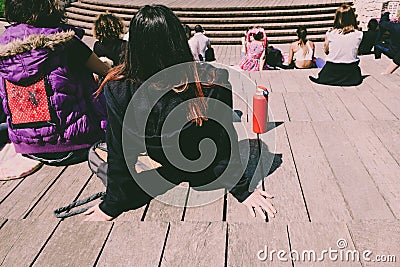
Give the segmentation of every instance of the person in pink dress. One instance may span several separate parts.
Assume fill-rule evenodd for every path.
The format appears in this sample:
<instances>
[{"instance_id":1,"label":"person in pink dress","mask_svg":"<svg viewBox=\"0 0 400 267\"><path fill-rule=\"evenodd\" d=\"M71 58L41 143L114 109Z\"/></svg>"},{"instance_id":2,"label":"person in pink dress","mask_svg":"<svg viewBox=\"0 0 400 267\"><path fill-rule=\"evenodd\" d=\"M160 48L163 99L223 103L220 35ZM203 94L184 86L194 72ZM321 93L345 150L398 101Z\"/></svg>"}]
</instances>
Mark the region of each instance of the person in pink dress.
<instances>
[{"instance_id":1,"label":"person in pink dress","mask_svg":"<svg viewBox=\"0 0 400 267\"><path fill-rule=\"evenodd\" d=\"M265 50L267 46L267 39L266 34L263 28L255 28L247 31L246 42L247 46L246 49L246 53L239 64L240 68L247 71L257 71L262 70L264 65L265 59Z\"/></svg>"}]
</instances>

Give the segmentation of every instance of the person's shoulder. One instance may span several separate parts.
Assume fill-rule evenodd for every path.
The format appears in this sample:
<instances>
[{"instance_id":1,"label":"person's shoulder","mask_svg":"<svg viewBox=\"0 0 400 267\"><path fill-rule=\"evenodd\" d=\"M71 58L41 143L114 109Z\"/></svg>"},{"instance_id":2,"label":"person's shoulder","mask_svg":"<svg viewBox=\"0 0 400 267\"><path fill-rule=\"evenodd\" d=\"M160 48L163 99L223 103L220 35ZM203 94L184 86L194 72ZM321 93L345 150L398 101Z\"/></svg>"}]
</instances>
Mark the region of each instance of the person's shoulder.
<instances>
[{"instance_id":1,"label":"person's shoulder","mask_svg":"<svg viewBox=\"0 0 400 267\"><path fill-rule=\"evenodd\" d=\"M197 67L201 81L201 82L208 83L213 84L211 83L221 84L225 84L228 82L229 76L229 72L228 70L223 68L219 68L207 63L201 63L197 65Z\"/></svg>"},{"instance_id":2,"label":"person's shoulder","mask_svg":"<svg viewBox=\"0 0 400 267\"><path fill-rule=\"evenodd\" d=\"M352 33L358 38L362 38L363 36L363 32L358 30L356 30Z\"/></svg>"},{"instance_id":3,"label":"person's shoulder","mask_svg":"<svg viewBox=\"0 0 400 267\"><path fill-rule=\"evenodd\" d=\"M97 42L96 40L94 44L93 45L94 50L95 49L101 46L101 42L97 40Z\"/></svg>"},{"instance_id":4,"label":"person's shoulder","mask_svg":"<svg viewBox=\"0 0 400 267\"><path fill-rule=\"evenodd\" d=\"M129 103L134 91L137 89L135 85L131 80L127 79L123 79L119 80L112 80L107 82L104 88L104 92L107 100L108 105L114 105L118 106L122 109L126 108L126 107Z\"/></svg>"}]
</instances>

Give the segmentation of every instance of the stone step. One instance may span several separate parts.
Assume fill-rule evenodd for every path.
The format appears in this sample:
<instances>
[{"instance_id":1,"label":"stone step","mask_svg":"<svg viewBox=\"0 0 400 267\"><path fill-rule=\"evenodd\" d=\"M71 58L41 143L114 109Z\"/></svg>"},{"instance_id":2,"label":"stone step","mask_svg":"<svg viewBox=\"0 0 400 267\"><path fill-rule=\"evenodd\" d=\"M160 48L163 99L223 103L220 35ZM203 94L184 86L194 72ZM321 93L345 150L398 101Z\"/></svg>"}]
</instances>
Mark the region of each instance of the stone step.
<instances>
[{"instance_id":1,"label":"stone step","mask_svg":"<svg viewBox=\"0 0 400 267\"><path fill-rule=\"evenodd\" d=\"M270 5L266 4L266 6L222 6L218 6L212 7L206 6L202 6L200 0L195 7L186 6L178 5L180 6L168 5L172 10L187 11L224 11L245 11L264 10L267 8L271 10L295 9L304 8L329 7L336 7L345 2L337 1L324 2L313 4L294 4L290 5L286 4L280 5ZM137 9L141 7L141 5L136 5L132 3L122 2L121 3L93 0L80 0L82 3L100 6L108 7L112 7L121 9L123 8L132 9ZM352 1L344 1L347 3L352 4Z\"/></svg>"},{"instance_id":2,"label":"stone step","mask_svg":"<svg viewBox=\"0 0 400 267\"><path fill-rule=\"evenodd\" d=\"M274 5L276 2L268 4L250 7L236 6L224 7L217 1L214 8L207 7L207 3L188 1L187 3L177 2L175 7L174 2L168 6L175 12L182 22L188 25L193 29L196 24L201 24L206 32L207 36L216 44L240 44L240 40L246 30L251 26L263 27L266 31L270 43L288 43L296 40L296 29L300 26L305 26L308 30L310 40L323 41L325 33L332 25L335 11L340 2L333 0L326 3L321 3L313 4L297 2L292 5ZM84 28L87 35L92 35L93 22L98 14L108 11L113 13L122 18L126 27L129 27L129 22L140 6L134 4L139 2L123 0L118 1L92 0L82 0L71 4L67 9L67 14L70 24L76 26Z\"/></svg>"},{"instance_id":3,"label":"stone step","mask_svg":"<svg viewBox=\"0 0 400 267\"><path fill-rule=\"evenodd\" d=\"M241 44L241 37L244 35L229 35L227 34L222 36L220 35L213 36L212 32L205 32L213 44ZM279 36L273 35L268 36L268 40L270 44L279 43L289 43L297 40L295 34L291 35L284 36L278 35ZM80 21L68 20L68 24L73 26L80 27L84 29L86 35L92 36L92 31L90 23L84 23ZM315 41L323 41L325 36L326 28L318 32L308 34L309 39Z\"/></svg>"},{"instance_id":4,"label":"stone step","mask_svg":"<svg viewBox=\"0 0 400 267\"><path fill-rule=\"evenodd\" d=\"M334 14L337 6L332 7L316 7L293 9L271 10L270 9L258 10L252 11L254 10L228 11L210 11L206 10L198 11L184 11L174 10L174 13L179 17L219 17L217 18L226 17L255 17L280 16L302 15L323 14ZM138 9L134 8L130 9L126 8L92 5L81 2L73 2L69 8L70 12L86 15L97 15L95 14L108 11L117 15L121 17L128 15L132 16L136 13Z\"/></svg>"},{"instance_id":5,"label":"stone step","mask_svg":"<svg viewBox=\"0 0 400 267\"><path fill-rule=\"evenodd\" d=\"M301 22L279 23L260 23L256 26L262 27L267 30L290 29L296 29L300 26L304 26L308 28L328 28L332 26L333 20L329 21L317 21L319 22L311 21ZM207 25L203 28L207 31L218 31L216 30L225 31L243 31L247 30L249 26L253 26L255 24L250 23L248 24L213 24ZM67 22L74 22L74 26L79 26L83 28L91 29L94 23L86 21L73 19L69 18ZM129 27L129 22L125 21L124 23L126 27ZM196 24L187 24L193 28Z\"/></svg>"},{"instance_id":6,"label":"stone step","mask_svg":"<svg viewBox=\"0 0 400 267\"><path fill-rule=\"evenodd\" d=\"M285 22L314 21L333 20L334 16L333 14L315 14L311 15L300 15L286 16L264 17L241 17L235 18L231 17L227 18L213 18L191 17L180 17L181 23L200 24L209 24L222 23L231 24L250 23L254 24L274 22ZM86 21L90 22L94 22L96 15L100 14L99 12L93 11L84 10L80 9L72 8L67 8L68 13L68 17L72 19ZM133 15L120 14L119 16L126 21L130 21Z\"/></svg>"}]
</instances>

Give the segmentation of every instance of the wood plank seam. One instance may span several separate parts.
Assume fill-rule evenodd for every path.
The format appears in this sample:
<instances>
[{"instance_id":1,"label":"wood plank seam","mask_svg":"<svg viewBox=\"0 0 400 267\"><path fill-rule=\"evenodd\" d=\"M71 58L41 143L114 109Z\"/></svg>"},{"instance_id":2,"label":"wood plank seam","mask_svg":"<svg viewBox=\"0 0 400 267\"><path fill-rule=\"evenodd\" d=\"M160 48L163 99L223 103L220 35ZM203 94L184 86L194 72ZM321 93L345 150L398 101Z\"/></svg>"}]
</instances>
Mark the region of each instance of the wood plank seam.
<instances>
[{"instance_id":1,"label":"wood plank seam","mask_svg":"<svg viewBox=\"0 0 400 267\"><path fill-rule=\"evenodd\" d=\"M291 121L291 119L287 106L286 100L284 96L283 95L282 93L282 98L284 103L288 118L289 121Z\"/></svg>"},{"instance_id":2,"label":"wood plank seam","mask_svg":"<svg viewBox=\"0 0 400 267\"><path fill-rule=\"evenodd\" d=\"M147 203L142 216L140 220L140 221L144 221L145 219L145 217L149 208L149 203Z\"/></svg>"},{"instance_id":3,"label":"wood plank seam","mask_svg":"<svg viewBox=\"0 0 400 267\"><path fill-rule=\"evenodd\" d=\"M287 223L286 228L287 235L288 241L289 251L292 251L293 248L291 242L289 229L289 225ZM291 257L290 261L291 259L292 267L294 267L295 266L294 261Z\"/></svg>"},{"instance_id":4,"label":"wood plank seam","mask_svg":"<svg viewBox=\"0 0 400 267\"><path fill-rule=\"evenodd\" d=\"M381 193L380 186L379 187L375 180L373 175L369 172L368 168L358 153L359 153L357 148L353 142L350 142L357 156L359 160L371 179L378 192L384 200L385 203L388 208L392 214L394 218L398 218L397 217L395 214L395 213L389 204L386 198L385 194ZM350 140L347 133L342 124L339 125L350 141ZM387 150L385 146L382 144L385 149ZM373 132L372 128L371 131ZM375 133L374 134L375 136Z\"/></svg>"},{"instance_id":5,"label":"wood plank seam","mask_svg":"<svg viewBox=\"0 0 400 267\"><path fill-rule=\"evenodd\" d=\"M392 110L378 97L377 96L375 91L374 90L370 90L371 93L378 101L380 103L392 114L395 118L400 119L397 115L396 117L396 114L392 112Z\"/></svg>"},{"instance_id":6,"label":"wood plank seam","mask_svg":"<svg viewBox=\"0 0 400 267\"><path fill-rule=\"evenodd\" d=\"M395 155L387 145L383 141L376 132L376 130L375 130L370 126L372 125L369 125L372 130L374 134L382 144L385 149L387 150L390 155L396 162L400 167L400 163L399 161Z\"/></svg>"},{"instance_id":7,"label":"wood plank seam","mask_svg":"<svg viewBox=\"0 0 400 267\"><path fill-rule=\"evenodd\" d=\"M343 105L348 113L349 113L353 120L357 120L356 119L350 111L349 109L338 94L335 92L334 92L337 97Z\"/></svg>"},{"instance_id":8,"label":"wood plank seam","mask_svg":"<svg viewBox=\"0 0 400 267\"><path fill-rule=\"evenodd\" d=\"M227 194L230 192L227 192L226 188L225 190L224 198L223 207L223 216L222 221L225 222L227 218L227 211L228 209L227 204L228 206L227 199Z\"/></svg>"},{"instance_id":9,"label":"wood plank seam","mask_svg":"<svg viewBox=\"0 0 400 267\"><path fill-rule=\"evenodd\" d=\"M190 193L188 191L188 195L187 193L186 197L183 210L181 218L181 221L185 221L184 220L186 213L188 202ZM190 191L190 187L189 185L189 189Z\"/></svg>"},{"instance_id":10,"label":"wood plank seam","mask_svg":"<svg viewBox=\"0 0 400 267\"><path fill-rule=\"evenodd\" d=\"M287 130L285 125L284 124L285 130L286 138L288 142L290 151L290 155L293 161L297 178L300 188L300 189L305 207L307 214L307 216L310 223L311 221L310 213L309 212L307 203L305 198L304 193L300 179L297 167L297 165L294 158L292 147L290 140L289 141Z\"/></svg>"},{"instance_id":11,"label":"wood plank seam","mask_svg":"<svg viewBox=\"0 0 400 267\"><path fill-rule=\"evenodd\" d=\"M362 248L358 247L358 245L355 241L354 233L352 231L350 226L349 228L349 222L346 222L345 224L351 238L351 240L354 246L355 250L360 251L360 250ZM364 267L363 263L361 263L363 267Z\"/></svg>"},{"instance_id":12,"label":"wood plank seam","mask_svg":"<svg viewBox=\"0 0 400 267\"><path fill-rule=\"evenodd\" d=\"M8 219L6 218L5 217L4 221L1 222L0 227L0 231L2 227L7 223ZM0 265L1 265L1 264L0 263Z\"/></svg>"},{"instance_id":13,"label":"wood plank seam","mask_svg":"<svg viewBox=\"0 0 400 267\"><path fill-rule=\"evenodd\" d=\"M228 267L228 253L229 247L228 249L229 245L229 234L228 230L230 226L228 222L226 226L225 239L225 256L224 254L225 260L224 267Z\"/></svg>"},{"instance_id":14,"label":"wood plank seam","mask_svg":"<svg viewBox=\"0 0 400 267\"><path fill-rule=\"evenodd\" d=\"M44 243L42 247L40 249L36 256L34 258L29 266L33 266L35 262L36 262L40 255L42 253L46 246L53 236L56 230L57 230L60 225L62 221L61 219L56 225L51 233Z\"/></svg>"},{"instance_id":15,"label":"wood plank seam","mask_svg":"<svg viewBox=\"0 0 400 267\"><path fill-rule=\"evenodd\" d=\"M78 200L79 200L80 197L82 197L82 194L84 190L85 189L92 178L96 176L93 176L96 174L92 173L89 177L88 179L80 190L77 195L73 201L74 202Z\"/></svg>"},{"instance_id":16,"label":"wood plank seam","mask_svg":"<svg viewBox=\"0 0 400 267\"><path fill-rule=\"evenodd\" d=\"M97 266L98 263L102 253L110 236L113 229L115 225L115 223L113 222L107 235L98 254L93 266Z\"/></svg>"},{"instance_id":17,"label":"wood plank seam","mask_svg":"<svg viewBox=\"0 0 400 267\"><path fill-rule=\"evenodd\" d=\"M65 166L57 176L41 195L32 207L24 214L23 219L26 219L29 215L39 203L47 193L50 189L59 179L66 170L68 167L69 166Z\"/></svg>"},{"instance_id":18,"label":"wood plank seam","mask_svg":"<svg viewBox=\"0 0 400 267\"><path fill-rule=\"evenodd\" d=\"M323 146L322 145L320 138L317 133L314 126L312 127L314 132L314 133L317 138L319 144L323 152L325 159L327 162L331 172L335 179L335 181L343 198L347 209L352 220L354 220L354 216L349 204L345 196L342 188L340 185L335 173L327 156Z\"/></svg>"},{"instance_id":19,"label":"wood plank seam","mask_svg":"<svg viewBox=\"0 0 400 267\"><path fill-rule=\"evenodd\" d=\"M12 194L23 181L25 178L22 178L14 188L6 195L1 199L0 204L0 205Z\"/></svg>"},{"instance_id":20,"label":"wood plank seam","mask_svg":"<svg viewBox=\"0 0 400 267\"><path fill-rule=\"evenodd\" d=\"M161 266L165 251L165 249L167 244L169 233L171 228L171 224L172 223L168 222L168 226L166 234L164 241L162 250L158 266L159 267Z\"/></svg>"}]
</instances>

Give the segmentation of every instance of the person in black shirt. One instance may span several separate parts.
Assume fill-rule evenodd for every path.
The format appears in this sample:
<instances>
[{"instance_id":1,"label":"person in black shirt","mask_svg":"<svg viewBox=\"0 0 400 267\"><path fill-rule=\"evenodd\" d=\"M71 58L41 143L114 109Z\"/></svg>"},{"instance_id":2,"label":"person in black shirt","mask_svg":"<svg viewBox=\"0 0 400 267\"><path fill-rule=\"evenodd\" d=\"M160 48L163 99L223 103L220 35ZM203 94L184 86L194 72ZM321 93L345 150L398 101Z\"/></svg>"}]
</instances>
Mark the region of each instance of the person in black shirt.
<instances>
[{"instance_id":1,"label":"person in black shirt","mask_svg":"<svg viewBox=\"0 0 400 267\"><path fill-rule=\"evenodd\" d=\"M368 31L363 31L363 37L358 49L358 54L360 55L364 55L371 54L374 47L379 33L378 26L379 25L377 20L375 19L371 19L368 23Z\"/></svg>"},{"instance_id":2,"label":"person in black shirt","mask_svg":"<svg viewBox=\"0 0 400 267\"><path fill-rule=\"evenodd\" d=\"M124 25L122 20L116 16L110 13L107 13L99 15L94 23L94 37L99 40L95 42L94 47L94 53L99 57L105 57L113 61L113 66L119 65L125 49L126 42L120 38L124 31Z\"/></svg>"},{"instance_id":3,"label":"person in black shirt","mask_svg":"<svg viewBox=\"0 0 400 267\"><path fill-rule=\"evenodd\" d=\"M391 22L389 18L390 13L386 10L382 15L379 23L379 27L381 31L390 31L390 40L387 49L381 49L384 54L394 61L389 65L384 74L390 74L394 72L399 67L400 63L400 23Z\"/></svg>"},{"instance_id":4,"label":"person in black shirt","mask_svg":"<svg viewBox=\"0 0 400 267\"><path fill-rule=\"evenodd\" d=\"M126 211L138 208L149 202L154 196L144 190L142 182L158 187L166 180L173 186L185 181L189 182L190 186L199 188L203 186L212 190L216 187L225 188L256 217L256 213L265 218L264 210L272 218L276 211L269 199L273 197L260 188L253 190L249 189L250 181L242 173L243 167L241 162L237 135L233 128L232 93L227 71L207 64L196 63L189 47L184 29L175 14L167 7L160 5L145 6L140 9L130 22L127 55L122 64L111 70L96 93L106 93L108 117L107 133L108 161L106 195L101 203L85 212L87 221L98 221L111 220ZM182 162L171 162L167 155L168 149L178 146L171 140L179 140L178 151L190 162L197 160L201 155L201 141L210 139L216 147L216 153L210 164L200 170L190 170L177 166ZM149 157L162 165L156 169L137 173L132 167L142 151L146 151ZM187 64L181 71L155 82L149 78L167 68L179 66L182 62ZM178 127L168 127L172 124L167 122L167 116L181 107L185 125ZM160 91L164 94L153 105L148 105ZM214 104L213 100L217 100L228 108L224 110ZM207 117L208 114L220 114L222 119L217 121L212 117ZM172 188L161 186L159 193L161 194ZM164 180L154 180L160 174ZM233 133L233 138L227 135Z\"/></svg>"}]
</instances>

